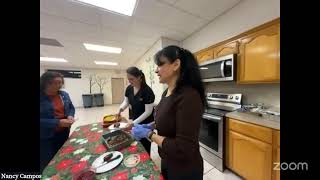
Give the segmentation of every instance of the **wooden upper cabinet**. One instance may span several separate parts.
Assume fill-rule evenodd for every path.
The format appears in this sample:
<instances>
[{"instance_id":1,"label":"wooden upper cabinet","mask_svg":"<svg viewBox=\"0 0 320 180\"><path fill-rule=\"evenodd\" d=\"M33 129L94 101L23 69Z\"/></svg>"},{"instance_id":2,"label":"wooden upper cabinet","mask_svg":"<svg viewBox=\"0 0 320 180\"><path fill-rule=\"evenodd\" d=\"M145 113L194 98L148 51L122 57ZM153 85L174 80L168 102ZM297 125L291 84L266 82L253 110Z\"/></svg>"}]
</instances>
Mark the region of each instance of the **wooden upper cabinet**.
<instances>
[{"instance_id":1,"label":"wooden upper cabinet","mask_svg":"<svg viewBox=\"0 0 320 180\"><path fill-rule=\"evenodd\" d=\"M211 47L210 49L197 53L196 56L197 60L199 64L207 60L213 59L214 55L213 57L213 50Z\"/></svg>"},{"instance_id":2,"label":"wooden upper cabinet","mask_svg":"<svg viewBox=\"0 0 320 180\"><path fill-rule=\"evenodd\" d=\"M223 56L230 54L237 54L237 83L242 84L271 83L280 83L280 20L279 18L252 29L227 40L211 46L196 53L195 55L199 64L203 63L205 61Z\"/></svg>"},{"instance_id":3,"label":"wooden upper cabinet","mask_svg":"<svg viewBox=\"0 0 320 180\"><path fill-rule=\"evenodd\" d=\"M278 22L263 29L252 33L240 39L240 55L238 61L238 83L249 83L272 82L280 82L280 23Z\"/></svg>"},{"instance_id":4,"label":"wooden upper cabinet","mask_svg":"<svg viewBox=\"0 0 320 180\"><path fill-rule=\"evenodd\" d=\"M228 142L228 154L229 156L228 161L228 165L232 170L236 172L247 180L271 180L272 175L271 171L272 165L272 145L238 133L233 131L229 131Z\"/></svg>"},{"instance_id":5,"label":"wooden upper cabinet","mask_svg":"<svg viewBox=\"0 0 320 180\"><path fill-rule=\"evenodd\" d=\"M232 42L231 42L215 47L213 53L214 51L214 58L216 58L227 55L232 54L238 54L239 52L239 43L238 41L234 41Z\"/></svg>"}]
</instances>

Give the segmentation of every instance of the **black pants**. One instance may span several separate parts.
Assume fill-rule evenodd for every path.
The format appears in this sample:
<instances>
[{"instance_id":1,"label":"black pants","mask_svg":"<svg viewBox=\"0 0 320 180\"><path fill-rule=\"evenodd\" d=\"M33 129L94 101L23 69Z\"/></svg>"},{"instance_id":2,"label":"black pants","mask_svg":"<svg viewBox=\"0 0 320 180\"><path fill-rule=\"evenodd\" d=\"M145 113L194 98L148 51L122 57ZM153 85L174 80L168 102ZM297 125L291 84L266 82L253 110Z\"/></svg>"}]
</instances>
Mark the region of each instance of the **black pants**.
<instances>
[{"instance_id":1,"label":"black pants","mask_svg":"<svg viewBox=\"0 0 320 180\"><path fill-rule=\"evenodd\" d=\"M40 139L40 171L42 174L43 169L47 166L50 161L67 140L69 136L70 129L69 129L64 130L64 131L56 133L52 138L48 139Z\"/></svg>"},{"instance_id":2,"label":"black pants","mask_svg":"<svg viewBox=\"0 0 320 180\"><path fill-rule=\"evenodd\" d=\"M141 142L143 146L149 154L150 156L151 148L151 143L148 139L144 138L143 138L139 141Z\"/></svg>"},{"instance_id":3,"label":"black pants","mask_svg":"<svg viewBox=\"0 0 320 180\"><path fill-rule=\"evenodd\" d=\"M168 167L165 161L161 160L161 173L163 176L165 180L203 180L203 172L194 171L190 171L182 172L178 173L174 171L169 168Z\"/></svg>"}]
</instances>

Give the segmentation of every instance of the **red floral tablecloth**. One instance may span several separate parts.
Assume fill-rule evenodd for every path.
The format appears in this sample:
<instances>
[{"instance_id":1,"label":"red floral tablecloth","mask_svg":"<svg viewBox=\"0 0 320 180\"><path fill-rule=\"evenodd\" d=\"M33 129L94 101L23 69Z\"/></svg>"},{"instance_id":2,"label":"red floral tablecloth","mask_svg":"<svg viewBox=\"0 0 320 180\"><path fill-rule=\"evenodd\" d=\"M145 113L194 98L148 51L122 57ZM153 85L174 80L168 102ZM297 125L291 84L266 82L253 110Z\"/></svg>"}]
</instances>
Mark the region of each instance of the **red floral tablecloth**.
<instances>
[{"instance_id":1,"label":"red floral tablecloth","mask_svg":"<svg viewBox=\"0 0 320 180\"><path fill-rule=\"evenodd\" d=\"M108 151L107 150L102 141L101 137L105 130L104 131L101 124L97 123L78 127L74 131L66 142L50 162L43 172L42 179L61 179L65 180L72 179L74 175L86 168L91 166L94 160L102 154ZM150 158L150 157L140 142L136 141L139 143L135 146L130 146L119 151L123 153L124 157L125 158L131 154L138 154L140 157L140 162L134 167L130 168L125 166L123 162L118 166L112 170L101 174L96 174L96 179L114 180L141 179L148 179L159 180L163 179L159 169Z\"/></svg>"}]
</instances>

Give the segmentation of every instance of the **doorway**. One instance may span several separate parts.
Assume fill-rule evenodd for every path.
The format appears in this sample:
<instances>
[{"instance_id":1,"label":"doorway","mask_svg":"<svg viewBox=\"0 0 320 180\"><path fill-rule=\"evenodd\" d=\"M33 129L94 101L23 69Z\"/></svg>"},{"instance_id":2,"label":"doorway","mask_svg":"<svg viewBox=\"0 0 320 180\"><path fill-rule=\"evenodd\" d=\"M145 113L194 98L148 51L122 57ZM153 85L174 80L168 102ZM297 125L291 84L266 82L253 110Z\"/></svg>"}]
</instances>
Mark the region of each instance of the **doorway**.
<instances>
[{"instance_id":1,"label":"doorway","mask_svg":"<svg viewBox=\"0 0 320 180\"><path fill-rule=\"evenodd\" d=\"M112 91L112 104L121 104L124 98L124 78L113 78L111 79Z\"/></svg>"}]
</instances>

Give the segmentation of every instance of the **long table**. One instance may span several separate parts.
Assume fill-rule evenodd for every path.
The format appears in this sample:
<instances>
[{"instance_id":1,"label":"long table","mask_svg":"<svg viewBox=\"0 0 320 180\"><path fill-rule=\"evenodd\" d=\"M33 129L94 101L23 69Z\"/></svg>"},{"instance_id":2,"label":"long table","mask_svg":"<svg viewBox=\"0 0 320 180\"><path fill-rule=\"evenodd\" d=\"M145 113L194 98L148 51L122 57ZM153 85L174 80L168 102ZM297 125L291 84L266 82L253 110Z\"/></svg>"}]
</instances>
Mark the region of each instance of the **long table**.
<instances>
[{"instance_id":1,"label":"long table","mask_svg":"<svg viewBox=\"0 0 320 180\"><path fill-rule=\"evenodd\" d=\"M49 163L42 173L42 179L48 179L52 180L57 179L70 180L78 173L86 168L90 167L94 160L102 154L108 151L102 141L101 136L105 131L101 123L95 123L77 127L66 142ZM123 149L119 150L124 155L124 159L131 154L137 154L140 158L140 162L134 167L126 167L123 161L114 169L101 174L96 174L96 179L107 180L123 180L132 179L134 180L147 179L159 180L163 179L159 169L151 159L149 155L138 140L136 144Z\"/></svg>"}]
</instances>

